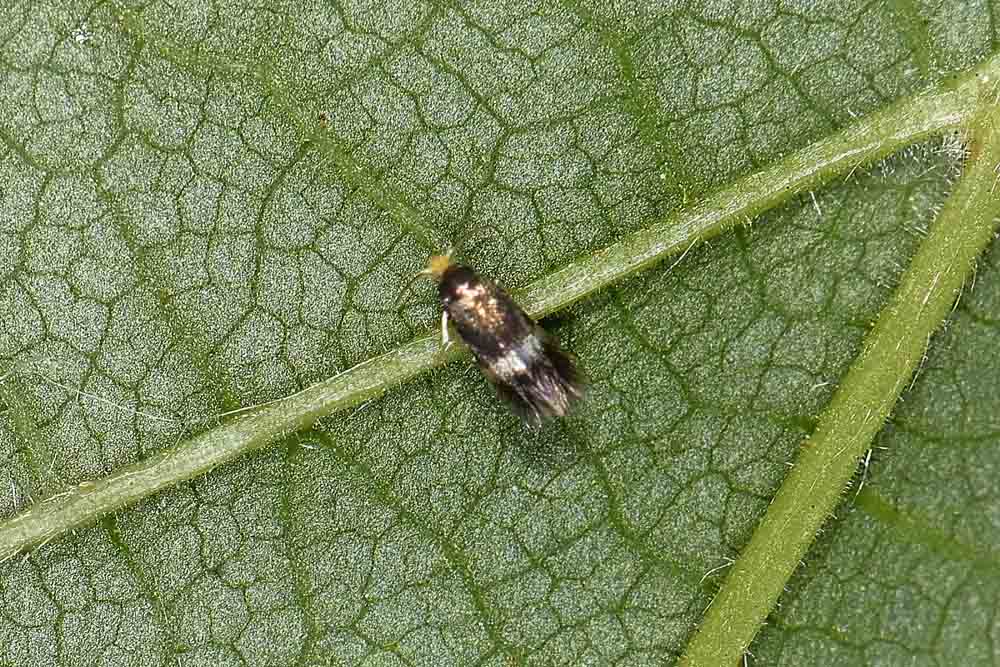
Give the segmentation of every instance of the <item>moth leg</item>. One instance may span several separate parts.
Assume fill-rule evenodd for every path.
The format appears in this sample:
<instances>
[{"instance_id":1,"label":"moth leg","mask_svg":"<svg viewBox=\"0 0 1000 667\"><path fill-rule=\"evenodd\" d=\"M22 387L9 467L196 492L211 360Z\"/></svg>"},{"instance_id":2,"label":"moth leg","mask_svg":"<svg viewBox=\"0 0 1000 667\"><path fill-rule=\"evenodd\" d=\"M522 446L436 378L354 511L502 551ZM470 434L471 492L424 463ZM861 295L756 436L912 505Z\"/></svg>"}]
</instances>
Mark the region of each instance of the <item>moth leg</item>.
<instances>
[{"instance_id":1,"label":"moth leg","mask_svg":"<svg viewBox=\"0 0 1000 667\"><path fill-rule=\"evenodd\" d=\"M448 330L448 310L442 310L441 325L441 334L442 348L447 349L451 343Z\"/></svg>"}]
</instances>

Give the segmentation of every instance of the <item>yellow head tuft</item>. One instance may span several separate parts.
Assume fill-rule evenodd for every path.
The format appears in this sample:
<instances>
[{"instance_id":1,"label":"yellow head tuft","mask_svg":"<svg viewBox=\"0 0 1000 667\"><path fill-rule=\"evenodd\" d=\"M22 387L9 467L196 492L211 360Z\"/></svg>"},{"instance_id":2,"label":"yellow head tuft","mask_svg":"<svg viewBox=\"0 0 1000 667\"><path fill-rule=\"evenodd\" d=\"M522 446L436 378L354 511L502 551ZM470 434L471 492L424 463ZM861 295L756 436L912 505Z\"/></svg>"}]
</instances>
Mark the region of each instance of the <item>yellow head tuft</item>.
<instances>
[{"instance_id":1,"label":"yellow head tuft","mask_svg":"<svg viewBox=\"0 0 1000 667\"><path fill-rule=\"evenodd\" d=\"M440 279L443 274L452 263L449 253L444 255L434 255L430 257L427 268L420 273L425 275L429 275L436 279Z\"/></svg>"}]
</instances>

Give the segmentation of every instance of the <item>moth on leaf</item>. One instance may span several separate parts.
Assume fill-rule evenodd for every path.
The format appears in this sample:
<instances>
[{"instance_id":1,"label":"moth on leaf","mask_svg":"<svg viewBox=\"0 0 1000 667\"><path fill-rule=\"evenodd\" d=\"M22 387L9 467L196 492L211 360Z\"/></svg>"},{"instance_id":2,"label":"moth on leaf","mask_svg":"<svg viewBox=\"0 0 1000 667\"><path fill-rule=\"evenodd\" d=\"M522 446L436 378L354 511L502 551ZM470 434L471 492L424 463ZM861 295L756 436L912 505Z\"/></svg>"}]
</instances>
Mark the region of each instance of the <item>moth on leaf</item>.
<instances>
[{"instance_id":1,"label":"moth on leaf","mask_svg":"<svg viewBox=\"0 0 1000 667\"><path fill-rule=\"evenodd\" d=\"M428 266L422 273L436 279L442 307L442 343L448 345L448 320L452 321L461 339L471 350L481 370L495 387L499 396L527 423L537 427L544 418L566 416L573 402L583 395L583 381L572 357L561 350L556 340L529 316L505 291L467 267L454 263L448 255L435 255L430 258Z\"/></svg>"}]
</instances>

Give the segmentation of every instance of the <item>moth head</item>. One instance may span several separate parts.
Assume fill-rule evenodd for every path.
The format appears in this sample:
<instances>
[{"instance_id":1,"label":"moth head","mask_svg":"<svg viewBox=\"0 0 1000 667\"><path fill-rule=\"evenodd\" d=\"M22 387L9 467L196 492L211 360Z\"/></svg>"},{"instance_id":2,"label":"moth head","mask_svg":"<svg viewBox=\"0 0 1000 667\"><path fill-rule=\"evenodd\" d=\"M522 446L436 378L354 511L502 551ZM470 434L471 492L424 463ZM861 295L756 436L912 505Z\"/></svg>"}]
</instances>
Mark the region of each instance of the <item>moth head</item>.
<instances>
[{"instance_id":1,"label":"moth head","mask_svg":"<svg viewBox=\"0 0 1000 667\"><path fill-rule=\"evenodd\" d=\"M452 265L451 253L450 252L440 255L434 255L429 258L427 267L417 275L429 276L436 280L440 280L445 271Z\"/></svg>"}]
</instances>

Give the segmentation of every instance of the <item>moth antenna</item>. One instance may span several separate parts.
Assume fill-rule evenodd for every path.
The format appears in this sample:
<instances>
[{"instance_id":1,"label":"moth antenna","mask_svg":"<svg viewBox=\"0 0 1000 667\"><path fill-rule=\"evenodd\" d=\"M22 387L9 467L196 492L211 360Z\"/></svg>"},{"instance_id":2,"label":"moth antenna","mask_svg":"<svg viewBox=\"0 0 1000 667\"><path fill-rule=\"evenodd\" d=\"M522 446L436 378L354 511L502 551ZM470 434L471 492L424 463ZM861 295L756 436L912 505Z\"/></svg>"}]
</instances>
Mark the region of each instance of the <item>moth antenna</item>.
<instances>
[{"instance_id":1,"label":"moth antenna","mask_svg":"<svg viewBox=\"0 0 1000 667\"><path fill-rule=\"evenodd\" d=\"M419 279L429 275L425 269L416 273L402 285L395 301L397 308L405 305L406 294L410 287Z\"/></svg>"},{"instance_id":2,"label":"moth antenna","mask_svg":"<svg viewBox=\"0 0 1000 667\"><path fill-rule=\"evenodd\" d=\"M453 251L450 245L444 254L437 255L433 255L429 258L427 266L413 275L401 288L396 301L397 306L402 305L405 297L405 293L414 282L421 278L428 277L437 280L452 263L451 257Z\"/></svg>"}]
</instances>

